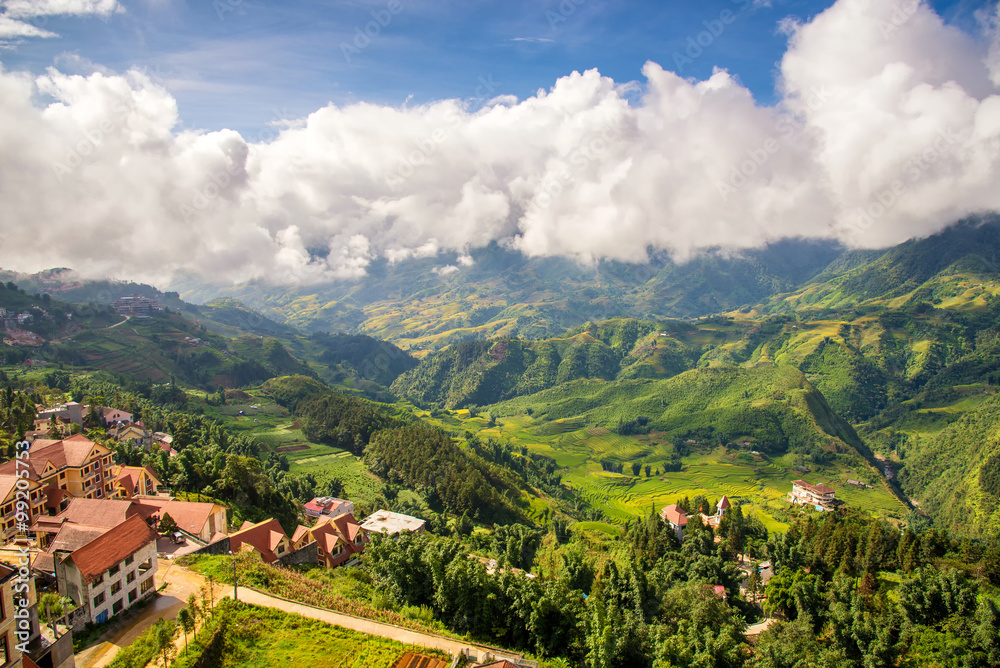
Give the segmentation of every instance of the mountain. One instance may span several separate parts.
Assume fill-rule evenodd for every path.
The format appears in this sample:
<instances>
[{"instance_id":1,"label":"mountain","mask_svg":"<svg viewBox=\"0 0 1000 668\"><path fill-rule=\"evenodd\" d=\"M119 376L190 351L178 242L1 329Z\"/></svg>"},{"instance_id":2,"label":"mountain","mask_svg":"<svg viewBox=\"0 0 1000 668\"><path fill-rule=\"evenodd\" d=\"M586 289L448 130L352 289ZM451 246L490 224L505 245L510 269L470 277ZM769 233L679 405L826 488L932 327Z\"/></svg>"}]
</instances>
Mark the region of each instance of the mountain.
<instances>
[{"instance_id":1,"label":"mountain","mask_svg":"<svg viewBox=\"0 0 1000 668\"><path fill-rule=\"evenodd\" d=\"M392 341L411 351L435 350L463 340L501 336L550 337L588 321L601 321L616 317L687 317L707 315L764 299L777 292L787 291L818 274L844 252L839 244L787 239L762 248L730 253L714 251L680 264L661 254L654 254L647 265L604 261L587 266L563 258L531 258L496 245L470 251L471 263L461 263L454 254L389 263L378 260L368 267L368 275L360 281L294 288L272 287L259 282L220 290L195 287L184 292L185 299L198 302L221 293L240 300L272 318L308 331L339 331L361 333Z\"/></svg>"}]
</instances>

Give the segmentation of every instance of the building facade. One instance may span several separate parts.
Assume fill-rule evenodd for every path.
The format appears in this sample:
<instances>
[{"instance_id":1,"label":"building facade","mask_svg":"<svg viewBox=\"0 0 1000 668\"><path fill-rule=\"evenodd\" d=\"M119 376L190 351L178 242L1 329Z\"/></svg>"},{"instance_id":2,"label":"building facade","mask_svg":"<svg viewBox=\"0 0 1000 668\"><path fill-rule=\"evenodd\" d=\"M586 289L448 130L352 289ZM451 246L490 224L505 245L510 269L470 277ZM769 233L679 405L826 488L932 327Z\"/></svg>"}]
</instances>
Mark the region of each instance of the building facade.
<instances>
[{"instance_id":1,"label":"building facade","mask_svg":"<svg viewBox=\"0 0 1000 668\"><path fill-rule=\"evenodd\" d=\"M103 623L155 592L155 575L157 566L156 533L140 516L134 516L70 553L56 551L54 557L58 591L79 606L90 605L90 622Z\"/></svg>"}]
</instances>

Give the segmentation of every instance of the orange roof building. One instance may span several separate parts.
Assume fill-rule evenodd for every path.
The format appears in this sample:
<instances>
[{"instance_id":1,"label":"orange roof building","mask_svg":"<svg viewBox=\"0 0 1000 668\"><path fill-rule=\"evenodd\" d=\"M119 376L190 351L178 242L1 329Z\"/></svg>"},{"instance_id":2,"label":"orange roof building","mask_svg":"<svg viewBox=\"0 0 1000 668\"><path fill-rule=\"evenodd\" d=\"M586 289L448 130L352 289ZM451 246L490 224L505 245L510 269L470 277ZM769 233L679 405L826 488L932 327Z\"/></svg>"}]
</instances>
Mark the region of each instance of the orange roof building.
<instances>
[{"instance_id":1,"label":"orange roof building","mask_svg":"<svg viewBox=\"0 0 1000 668\"><path fill-rule=\"evenodd\" d=\"M317 543L317 551L319 563L329 568L341 566L353 561L363 552L368 541L366 532L357 521L352 513L345 513L334 517L322 516L315 526L310 529L310 535Z\"/></svg>"},{"instance_id":2,"label":"orange roof building","mask_svg":"<svg viewBox=\"0 0 1000 668\"><path fill-rule=\"evenodd\" d=\"M244 523L240 530L230 535L230 544L232 552L245 551L256 551L265 563L270 563L287 554L291 551L291 542L276 519L271 518L256 524Z\"/></svg>"},{"instance_id":3,"label":"orange roof building","mask_svg":"<svg viewBox=\"0 0 1000 668\"><path fill-rule=\"evenodd\" d=\"M111 450L79 434L69 438L60 440L38 439L31 444L27 460L29 478L41 484L46 495L45 508L55 512L64 510L72 498L108 498L113 495L113 483L110 477ZM17 475L20 460L12 460L0 465L0 475Z\"/></svg>"},{"instance_id":4,"label":"orange roof building","mask_svg":"<svg viewBox=\"0 0 1000 668\"><path fill-rule=\"evenodd\" d=\"M90 621L101 624L156 591L154 579L157 563L156 546L157 534L141 516L133 515L120 525L107 530L81 545L76 545L85 540L90 529L71 526L62 528L53 543L58 542L67 549L52 551L59 594L70 597L79 606L89 604Z\"/></svg>"}]
</instances>

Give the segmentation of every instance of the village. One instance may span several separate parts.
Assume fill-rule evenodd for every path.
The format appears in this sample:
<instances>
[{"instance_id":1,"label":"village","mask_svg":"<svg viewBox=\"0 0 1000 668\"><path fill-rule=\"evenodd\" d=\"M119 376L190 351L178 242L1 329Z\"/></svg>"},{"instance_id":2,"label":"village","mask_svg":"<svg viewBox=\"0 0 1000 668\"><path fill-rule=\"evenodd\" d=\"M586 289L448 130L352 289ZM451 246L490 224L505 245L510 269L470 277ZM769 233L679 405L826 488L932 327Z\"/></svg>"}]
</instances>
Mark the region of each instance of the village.
<instances>
[{"instance_id":1,"label":"village","mask_svg":"<svg viewBox=\"0 0 1000 668\"><path fill-rule=\"evenodd\" d=\"M114 465L112 450L81 433L84 417L95 413L111 438L149 450L155 448L175 455L170 434L149 432L126 411L71 402L52 407L39 407L33 431L26 433L26 454L0 465L0 580L4 601L15 600L16 574L30 572L27 600L30 611L27 634L12 615L5 615L0 631L0 666L74 667L73 633L107 623L146 602L161 586L157 576L172 559L191 554L232 555L251 551L266 564L291 565L316 564L329 568L356 565L372 533L395 535L403 531L424 532L425 520L380 509L360 523L355 519L353 502L329 497L315 498L301 508L304 521L289 535L273 517L230 530L230 509L216 502L181 500L169 494L151 467ZM49 593L67 602L53 627L43 628L39 620L47 616L38 603Z\"/></svg>"},{"instance_id":2,"label":"village","mask_svg":"<svg viewBox=\"0 0 1000 668\"><path fill-rule=\"evenodd\" d=\"M13 600L13 589L26 567L30 574L27 599L30 610L27 633L9 615L0 628L0 648L13 666L74 667L73 634L111 623L148 602L164 586L159 579L175 560L186 555L234 555L250 552L266 564L290 566L316 565L331 569L358 565L373 533L395 536L403 532L425 532L425 520L381 508L359 522L352 501L329 496L317 497L301 506L300 523L289 534L274 517L233 527L228 507L209 499L173 496L151 467L115 464L113 449L87 437L83 424L98 424L112 440L146 450L176 455L171 434L149 431L126 410L69 402L50 407L38 406L33 429L23 435L28 446L22 455L0 465L0 574L4 600ZM660 518L683 543L689 522L700 522L716 532L733 503L724 495L709 513L689 513L674 503L660 510ZM795 480L787 501L823 512L842 506L831 487ZM767 561L755 565L757 577L750 578L751 561L738 559L746 580L762 590L773 573ZM39 602L51 603L53 594L61 602L55 621L45 625L40 622L53 616ZM499 569L495 561L480 558L491 574ZM725 599L726 589L716 584L712 592ZM747 632L756 634L768 627L765 622Z\"/></svg>"}]
</instances>

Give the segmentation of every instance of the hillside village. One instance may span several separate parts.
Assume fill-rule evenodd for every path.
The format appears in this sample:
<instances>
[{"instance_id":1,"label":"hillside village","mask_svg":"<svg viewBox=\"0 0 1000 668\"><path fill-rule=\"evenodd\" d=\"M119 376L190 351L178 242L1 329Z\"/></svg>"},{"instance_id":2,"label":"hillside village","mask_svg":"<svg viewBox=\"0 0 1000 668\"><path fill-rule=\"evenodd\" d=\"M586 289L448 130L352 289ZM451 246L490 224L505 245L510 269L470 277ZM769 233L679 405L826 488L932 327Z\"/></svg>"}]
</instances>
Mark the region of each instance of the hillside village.
<instances>
[{"instance_id":1,"label":"hillside village","mask_svg":"<svg viewBox=\"0 0 1000 668\"><path fill-rule=\"evenodd\" d=\"M0 627L0 650L7 659L2 666L74 666L72 634L114 621L157 594L165 562L187 555L227 555L251 553L263 563L285 566L311 564L334 568L356 565L373 532L393 537L403 531L423 532L425 521L382 509L359 524L350 501L326 497L316 498L302 507L303 522L289 536L273 518L232 528L227 506L211 501L193 501L172 496L149 466L115 465L111 448L91 440L81 431L88 422L102 426L111 438L149 450L158 448L174 456L169 433L150 433L126 411L71 402L50 407L38 407L34 429L25 433L25 456L0 464L0 576L7 601L19 566L30 566L30 628L27 653L15 649L21 642L14 626ZM67 604L56 625L65 631L58 638L40 628L38 601L46 592L56 592Z\"/></svg>"}]
</instances>

